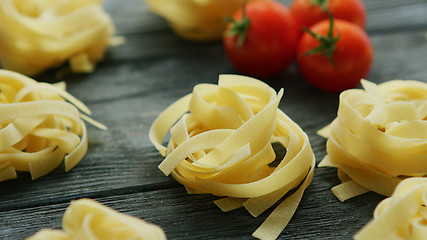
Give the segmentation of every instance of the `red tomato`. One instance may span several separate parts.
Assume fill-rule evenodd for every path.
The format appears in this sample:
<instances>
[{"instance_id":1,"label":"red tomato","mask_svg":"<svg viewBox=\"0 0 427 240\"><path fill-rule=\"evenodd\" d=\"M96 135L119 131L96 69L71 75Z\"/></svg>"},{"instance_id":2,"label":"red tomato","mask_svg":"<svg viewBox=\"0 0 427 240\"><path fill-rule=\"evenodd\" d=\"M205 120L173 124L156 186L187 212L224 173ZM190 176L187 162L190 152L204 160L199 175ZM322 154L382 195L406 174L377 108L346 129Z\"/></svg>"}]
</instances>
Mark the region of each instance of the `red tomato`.
<instances>
[{"instance_id":1,"label":"red tomato","mask_svg":"<svg viewBox=\"0 0 427 240\"><path fill-rule=\"evenodd\" d=\"M260 78L273 76L284 70L295 58L296 49L300 32L298 25L291 15L289 11L283 4L276 1L250 1L245 5L244 10L246 16L246 20L249 19L246 30L243 23L245 18L242 9L238 11L233 17L234 21L229 24L223 39L223 43L226 54L230 61L238 71L246 75ZM242 43L239 47L239 36L243 34L244 38Z\"/></svg>"},{"instance_id":2,"label":"red tomato","mask_svg":"<svg viewBox=\"0 0 427 240\"><path fill-rule=\"evenodd\" d=\"M300 70L306 80L314 86L320 89L331 92L339 92L347 89L356 87L360 82L361 78L366 77L370 70L373 59L373 49L368 36L362 28L352 23L336 19L333 22L333 27L332 36L336 37L339 36L331 51L333 62L326 56L324 51L313 54L305 54L309 51L320 46L320 41L315 38L309 33L304 33L299 42L297 53L297 59ZM322 36L327 36L330 28L330 20L325 20L313 25L310 29L311 32Z\"/></svg>"},{"instance_id":3,"label":"red tomato","mask_svg":"<svg viewBox=\"0 0 427 240\"><path fill-rule=\"evenodd\" d=\"M366 23L366 10L362 0L294 0L291 5L290 10L299 24L305 27L309 27L314 24L320 21L328 18L328 14L324 11L323 7L337 19L347 20L356 24L363 28L365 27Z\"/></svg>"}]
</instances>

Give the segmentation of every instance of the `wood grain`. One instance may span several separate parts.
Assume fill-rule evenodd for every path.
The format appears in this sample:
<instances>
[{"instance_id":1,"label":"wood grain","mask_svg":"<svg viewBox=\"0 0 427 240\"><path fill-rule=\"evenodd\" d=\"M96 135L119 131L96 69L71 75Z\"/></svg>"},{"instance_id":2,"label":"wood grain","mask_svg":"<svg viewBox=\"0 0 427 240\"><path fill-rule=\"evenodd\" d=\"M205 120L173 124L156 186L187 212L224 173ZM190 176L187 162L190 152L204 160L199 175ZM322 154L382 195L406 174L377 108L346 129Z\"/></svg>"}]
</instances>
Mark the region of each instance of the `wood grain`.
<instances>
[{"instance_id":1,"label":"wood grain","mask_svg":"<svg viewBox=\"0 0 427 240\"><path fill-rule=\"evenodd\" d=\"M63 165L43 178L32 181L27 173L20 174L19 179L0 183L0 239L24 239L43 227L60 228L62 215L70 200L85 197L93 198L120 211L139 217L164 227L169 239L251 239L251 234L262 222L268 214L266 213L255 219L242 209L226 213L221 212L211 201L218 197L207 195L188 195L182 186L172 178L164 176L156 166L163 160L148 140L148 130L155 117L170 104L182 96L192 91L193 86L199 83L216 83L219 73L237 73L226 59L220 42L206 43L194 43L180 39L170 30L165 20L149 11L144 2L135 0L106 0L105 7L115 22L118 35L125 36L127 41L124 45L109 49L106 59L98 65L95 73L64 76L69 92L87 104L93 112L93 117L110 128L105 131L89 127L89 151L83 160L69 172L64 174ZM371 0L365 2L368 14L367 31L371 38L375 51L374 65L368 79L378 83L393 79L414 79L427 82L427 43L425 34L427 30L427 2L423 0ZM295 215L279 239L351 239L352 235L371 219L373 209L383 197L377 194L369 193L342 203L335 198L330 189L339 182L334 168L316 168L313 182L307 190ZM316 135L316 131L335 118L338 104L338 95L321 92L311 87L306 83L294 64L280 75L263 80L276 89L285 88L285 94L279 107L302 127L308 134L318 163L326 155L325 140ZM55 82L55 71L49 71L36 78L41 81ZM290 0L282 1L289 7Z\"/></svg>"}]
</instances>

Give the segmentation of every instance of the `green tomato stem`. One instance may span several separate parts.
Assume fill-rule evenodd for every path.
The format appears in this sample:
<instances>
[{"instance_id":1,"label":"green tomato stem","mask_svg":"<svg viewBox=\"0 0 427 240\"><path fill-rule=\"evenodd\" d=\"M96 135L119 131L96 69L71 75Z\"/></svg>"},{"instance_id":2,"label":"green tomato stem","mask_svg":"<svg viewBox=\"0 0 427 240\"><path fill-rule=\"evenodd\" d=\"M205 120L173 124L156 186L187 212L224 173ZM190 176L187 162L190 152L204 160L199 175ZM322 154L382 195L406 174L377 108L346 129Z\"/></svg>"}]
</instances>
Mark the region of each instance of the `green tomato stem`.
<instances>
[{"instance_id":1,"label":"green tomato stem","mask_svg":"<svg viewBox=\"0 0 427 240\"><path fill-rule=\"evenodd\" d=\"M340 35L339 35L335 37L333 35L333 26L334 18L330 14L329 19L330 23L328 32L326 36L323 36L319 34L317 34L306 28L303 30L312 36L321 43L320 44L319 46L308 51L303 54L306 55L311 55L318 54L326 56L331 62L335 68L337 66L333 57L333 54L336 48L336 44L338 41L340 37Z\"/></svg>"},{"instance_id":2,"label":"green tomato stem","mask_svg":"<svg viewBox=\"0 0 427 240\"><path fill-rule=\"evenodd\" d=\"M226 19L227 21L232 23L232 26L226 34L228 36L238 36L237 44L238 48L242 47L245 41L248 29L249 29L250 23L250 19L246 16L245 7L247 1L244 1L243 4L242 9L243 13L241 21L237 21L231 18L231 17Z\"/></svg>"},{"instance_id":3,"label":"green tomato stem","mask_svg":"<svg viewBox=\"0 0 427 240\"><path fill-rule=\"evenodd\" d=\"M309 3L313 6L320 6L322 10L326 13L328 13L328 9L329 3L330 0L310 0Z\"/></svg>"}]
</instances>

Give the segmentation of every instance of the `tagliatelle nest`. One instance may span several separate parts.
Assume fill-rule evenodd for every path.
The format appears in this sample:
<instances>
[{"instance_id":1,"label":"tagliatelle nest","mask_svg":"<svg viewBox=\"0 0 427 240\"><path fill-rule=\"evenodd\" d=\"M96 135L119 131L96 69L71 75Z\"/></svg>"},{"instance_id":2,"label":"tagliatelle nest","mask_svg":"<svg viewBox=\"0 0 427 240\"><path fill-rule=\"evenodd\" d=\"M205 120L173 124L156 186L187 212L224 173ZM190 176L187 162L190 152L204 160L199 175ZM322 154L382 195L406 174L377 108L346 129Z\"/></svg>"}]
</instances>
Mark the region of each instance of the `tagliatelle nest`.
<instances>
[{"instance_id":1,"label":"tagliatelle nest","mask_svg":"<svg viewBox=\"0 0 427 240\"><path fill-rule=\"evenodd\" d=\"M374 218L355 235L354 240L397 239L426 240L427 232L427 178L419 178L415 177L404 180L397 186L391 197L385 199L379 203L374 212Z\"/></svg>"},{"instance_id":2,"label":"tagliatelle nest","mask_svg":"<svg viewBox=\"0 0 427 240\"><path fill-rule=\"evenodd\" d=\"M91 72L96 62L103 58L105 50L114 31L112 22L108 14L102 9L101 0L1 0L0 5L0 61L3 68L19 72L26 75L34 76L49 68L58 66L68 61L72 72Z\"/></svg>"},{"instance_id":3,"label":"tagliatelle nest","mask_svg":"<svg viewBox=\"0 0 427 240\"><path fill-rule=\"evenodd\" d=\"M71 202L64 215L62 223L64 230L43 229L26 240L65 240L80 239L103 240L165 240L166 236L161 228L153 224L148 223L138 218L118 212L95 201L90 199L79 199Z\"/></svg>"},{"instance_id":4,"label":"tagliatelle nest","mask_svg":"<svg viewBox=\"0 0 427 240\"><path fill-rule=\"evenodd\" d=\"M363 79L362 84L364 89L351 89L341 93L337 118L325 129L321 130L318 134L328 137L327 144L327 155L318 166L329 166L338 168L338 174L343 182L332 189L337 197L342 201L371 190L384 195L390 196L398 184L405 178L425 176L427 172L427 83L407 80L394 80L377 85Z\"/></svg>"},{"instance_id":5,"label":"tagliatelle nest","mask_svg":"<svg viewBox=\"0 0 427 240\"><path fill-rule=\"evenodd\" d=\"M54 84L40 83L23 75L6 70L0 70L0 181L16 178L16 171L23 171L30 172L33 179L43 176L59 166L61 162L65 160L65 170L67 171L74 167L84 156L87 150L87 137L86 128L82 118L86 119L100 128L106 127L81 114L78 109L89 115L91 111L81 102L66 92L64 83Z\"/></svg>"},{"instance_id":6,"label":"tagliatelle nest","mask_svg":"<svg viewBox=\"0 0 427 240\"><path fill-rule=\"evenodd\" d=\"M224 212L244 206L255 218L272 206L286 194L295 190L292 194L280 203L260 227L252 235L262 239L275 239L287 225L300 202L304 191L312 180L315 162L314 155L307 136L300 127L277 107L283 93L282 89L278 94L266 84L256 79L235 75L220 75L218 85L208 84L197 84L192 93L180 99L167 108L154 122L150 130L150 139L162 155L166 157L159 167L166 175L172 174L175 179L186 186L188 193L207 193L225 197L215 202ZM274 166L276 155L272 145L276 141L288 150L284 157ZM161 144L169 128L171 135L167 148Z\"/></svg>"},{"instance_id":7,"label":"tagliatelle nest","mask_svg":"<svg viewBox=\"0 0 427 240\"><path fill-rule=\"evenodd\" d=\"M244 0L144 0L152 11L162 16L166 19L173 30L180 36L187 39L199 41L216 40L221 39L222 36L227 24L226 17L232 16L238 9L242 7Z\"/></svg>"}]
</instances>

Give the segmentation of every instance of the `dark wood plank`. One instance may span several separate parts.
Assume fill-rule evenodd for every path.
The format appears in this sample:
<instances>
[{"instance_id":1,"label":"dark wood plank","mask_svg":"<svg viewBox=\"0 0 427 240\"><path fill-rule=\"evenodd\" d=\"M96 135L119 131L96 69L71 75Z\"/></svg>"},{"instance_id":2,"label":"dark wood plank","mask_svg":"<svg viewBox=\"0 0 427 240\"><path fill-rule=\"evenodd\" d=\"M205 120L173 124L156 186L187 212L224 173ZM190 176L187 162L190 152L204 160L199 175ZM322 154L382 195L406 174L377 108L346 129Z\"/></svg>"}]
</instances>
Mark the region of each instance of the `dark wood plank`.
<instances>
[{"instance_id":1,"label":"dark wood plank","mask_svg":"<svg viewBox=\"0 0 427 240\"><path fill-rule=\"evenodd\" d=\"M224 213L213 204L212 200L217 198L207 195L188 195L183 188L178 188L100 198L96 200L122 212L136 216L163 227L169 239L249 239L252 233L262 222L269 212L267 212L256 218L252 218L244 209L240 209ZM317 172L313 183L307 191L293 219L279 238L284 239L350 239L354 232L369 221L373 209L382 197L371 193L343 203L339 202L328 189L337 182L334 171L324 169ZM34 233L40 228L61 228L61 218L68 203L62 203L38 207L2 212L5 220L0 222L0 231L6 239L12 238L22 239ZM33 224L36 219L37 224Z\"/></svg>"},{"instance_id":2,"label":"dark wood plank","mask_svg":"<svg viewBox=\"0 0 427 240\"><path fill-rule=\"evenodd\" d=\"M378 0L373 1L364 1L368 12L368 23L367 30L370 35L374 35L389 32L403 32L415 29L427 29L427 5L426 1L420 0L401 1L397 0L384 1Z\"/></svg>"},{"instance_id":3,"label":"dark wood plank","mask_svg":"<svg viewBox=\"0 0 427 240\"><path fill-rule=\"evenodd\" d=\"M7 181L0 183L1 194L0 197L0 212L13 209L17 209L51 204L55 203L68 202L72 199L80 197L84 197L93 198L105 196L126 194L133 192L141 192L171 188L175 188L180 185L170 178L164 176L157 168L161 160L157 153L150 149L145 148L138 151L111 149L112 150L103 149L98 153L94 152L90 152L80 164L76 168L65 174L62 166L52 172L46 176L32 182L28 174L21 174L18 180ZM97 148L91 144L92 148Z\"/></svg>"}]
</instances>

